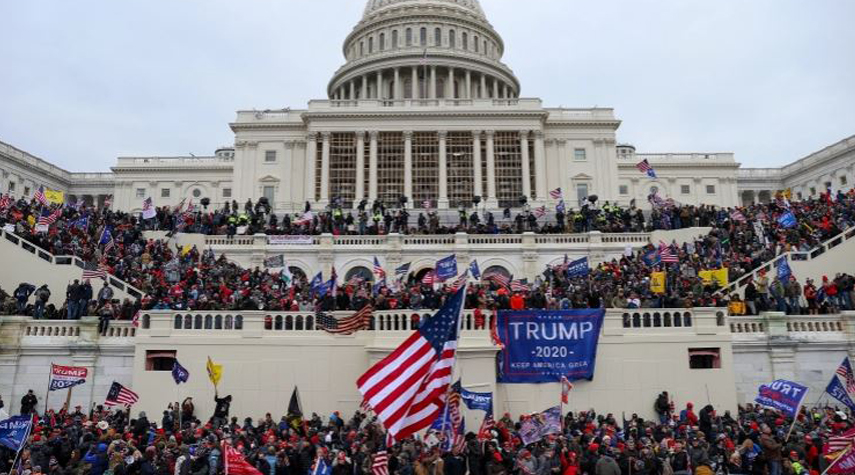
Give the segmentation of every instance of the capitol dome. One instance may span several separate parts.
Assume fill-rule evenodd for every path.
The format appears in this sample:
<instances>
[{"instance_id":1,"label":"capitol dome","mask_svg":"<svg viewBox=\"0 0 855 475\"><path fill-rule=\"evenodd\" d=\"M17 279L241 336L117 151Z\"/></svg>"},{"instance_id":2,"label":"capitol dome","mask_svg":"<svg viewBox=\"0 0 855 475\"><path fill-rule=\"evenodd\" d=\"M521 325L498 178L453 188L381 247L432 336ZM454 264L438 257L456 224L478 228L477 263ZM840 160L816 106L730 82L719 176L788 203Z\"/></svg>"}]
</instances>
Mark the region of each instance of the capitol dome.
<instances>
[{"instance_id":1,"label":"capitol dome","mask_svg":"<svg viewBox=\"0 0 855 475\"><path fill-rule=\"evenodd\" d=\"M389 101L455 99L506 99L519 97L520 85L512 70L501 61L504 51L503 40L488 21L478 0L368 0L363 17L344 41L343 52L346 62L334 75L328 86L328 97L333 100L376 100Z\"/></svg>"}]
</instances>

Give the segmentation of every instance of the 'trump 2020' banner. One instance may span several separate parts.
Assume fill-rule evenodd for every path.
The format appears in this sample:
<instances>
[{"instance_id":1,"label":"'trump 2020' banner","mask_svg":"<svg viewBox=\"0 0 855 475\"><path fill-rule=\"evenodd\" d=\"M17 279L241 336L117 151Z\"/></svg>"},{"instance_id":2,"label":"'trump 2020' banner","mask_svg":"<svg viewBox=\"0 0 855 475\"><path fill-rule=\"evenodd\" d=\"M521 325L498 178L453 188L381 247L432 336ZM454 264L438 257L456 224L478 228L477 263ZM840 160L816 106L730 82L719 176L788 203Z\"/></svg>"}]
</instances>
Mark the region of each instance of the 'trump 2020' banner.
<instances>
[{"instance_id":1,"label":"'trump 2020' banner","mask_svg":"<svg viewBox=\"0 0 855 475\"><path fill-rule=\"evenodd\" d=\"M598 340L605 313L604 309L588 309L584 310L552 311L537 310L523 311L500 311L497 320L499 336L504 346L499 359L499 383L540 383L559 382L561 377L566 376L569 380L593 379Z\"/></svg>"},{"instance_id":2,"label":"'trump 2020' banner","mask_svg":"<svg viewBox=\"0 0 855 475\"><path fill-rule=\"evenodd\" d=\"M88 372L87 367L78 367L64 366L51 364L51 375L49 389L51 391L66 389L85 383Z\"/></svg>"}]
</instances>

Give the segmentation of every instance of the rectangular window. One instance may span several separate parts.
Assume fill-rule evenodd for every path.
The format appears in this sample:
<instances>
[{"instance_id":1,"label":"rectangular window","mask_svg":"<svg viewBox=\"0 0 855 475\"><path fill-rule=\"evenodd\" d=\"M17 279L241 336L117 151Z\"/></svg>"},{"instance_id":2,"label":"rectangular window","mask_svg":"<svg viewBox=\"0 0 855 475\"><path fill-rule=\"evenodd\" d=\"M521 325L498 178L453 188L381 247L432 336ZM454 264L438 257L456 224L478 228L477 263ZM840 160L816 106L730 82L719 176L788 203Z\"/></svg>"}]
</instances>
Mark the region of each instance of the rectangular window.
<instances>
[{"instance_id":1,"label":"rectangular window","mask_svg":"<svg viewBox=\"0 0 855 475\"><path fill-rule=\"evenodd\" d=\"M330 139L329 184L329 199L340 199L340 205L344 208L350 208L355 198L357 137L355 133L332 133Z\"/></svg>"},{"instance_id":2,"label":"rectangular window","mask_svg":"<svg viewBox=\"0 0 855 475\"><path fill-rule=\"evenodd\" d=\"M136 198L145 198L146 196L146 190L143 188L137 188L135 194Z\"/></svg>"},{"instance_id":3,"label":"rectangular window","mask_svg":"<svg viewBox=\"0 0 855 475\"><path fill-rule=\"evenodd\" d=\"M177 355L176 350L146 350L145 371L172 371Z\"/></svg>"},{"instance_id":4,"label":"rectangular window","mask_svg":"<svg viewBox=\"0 0 855 475\"><path fill-rule=\"evenodd\" d=\"M400 132L382 132L378 134L377 147L377 199L387 207L397 206L400 197L404 195L404 135Z\"/></svg>"},{"instance_id":5,"label":"rectangular window","mask_svg":"<svg viewBox=\"0 0 855 475\"><path fill-rule=\"evenodd\" d=\"M408 28L405 33L405 38L406 46L412 46L413 44L413 36L412 29Z\"/></svg>"},{"instance_id":6,"label":"rectangular window","mask_svg":"<svg viewBox=\"0 0 855 475\"><path fill-rule=\"evenodd\" d=\"M24 187L24 196L29 196L30 194L30 187Z\"/></svg>"},{"instance_id":7,"label":"rectangular window","mask_svg":"<svg viewBox=\"0 0 855 475\"><path fill-rule=\"evenodd\" d=\"M844 176L840 176L839 181L840 181L840 185L843 186L847 185L848 181L847 182L847 178L844 174Z\"/></svg>"},{"instance_id":8,"label":"rectangular window","mask_svg":"<svg viewBox=\"0 0 855 475\"><path fill-rule=\"evenodd\" d=\"M622 195L627 195L629 194L627 185L620 185L619 188L619 194Z\"/></svg>"},{"instance_id":9,"label":"rectangular window","mask_svg":"<svg viewBox=\"0 0 855 475\"><path fill-rule=\"evenodd\" d=\"M717 369L721 368L720 348L691 348L688 350L689 354L689 365L690 369Z\"/></svg>"},{"instance_id":10,"label":"rectangular window","mask_svg":"<svg viewBox=\"0 0 855 475\"><path fill-rule=\"evenodd\" d=\"M427 29L425 28L421 28L420 31L420 45L425 46L427 45Z\"/></svg>"},{"instance_id":11,"label":"rectangular window","mask_svg":"<svg viewBox=\"0 0 855 475\"><path fill-rule=\"evenodd\" d=\"M161 189L161 197L164 198L169 198L170 196L171 190L168 188L165 188Z\"/></svg>"},{"instance_id":12,"label":"rectangular window","mask_svg":"<svg viewBox=\"0 0 855 475\"><path fill-rule=\"evenodd\" d=\"M577 199L580 205L587 199L589 191L588 188L588 184L584 183L576 184Z\"/></svg>"},{"instance_id":13,"label":"rectangular window","mask_svg":"<svg viewBox=\"0 0 855 475\"><path fill-rule=\"evenodd\" d=\"M709 194L714 194L716 193L716 189L715 185L706 185L706 193Z\"/></svg>"},{"instance_id":14,"label":"rectangular window","mask_svg":"<svg viewBox=\"0 0 855 475\"><path fill-rule=\"evenodd\" d=\"M262 195L266 198L271 205L275 202L274 197L275 199L275 187L273 186L264 186Z\"/></svg>"},{"instance_id":15,"label":"rectangular window","mask_svg":"<svg viewBox=\"0 0 855 475\"><path fill-rule=\"evenodd\" d=\"M519 206L519 199L523 195L522 182L522 155L521 142L519 133L509 132L495 132L495 156L496 190L500 208L508 208Z\"/></svg>"},{"instance_id":16,"label":"rectangular window","mask_svg":"<svg viewBox=\"0 0 855 475\"><path fill-rule=\"evenodd\" d=\"M690 185L681 185L681 194L687 195L690 194Z\"/></svg>"},{"instance_id":17,"label":"rectangular window","mask_svg":"<svg viewBox=\"0 0 855 475\"><path fill-rule=\"evenodd\" d=\"M450 207L455 208L462 206L470 206L472 202L474 177L473 162L473 139L471 133L463 132L449 132L447 138L448 195Z\"/></svg>"},{"instance_id":18,"label":"rectangular window","mask_svg":"<svg viewBox=\"0 0 855 475\"><path fill-rule=\"evenodd\" d=\"M575 149L574 152L574 160L577 161L586 161L587 159L586 154L586 150L584 149Z\"/></svg>"},{"instance_id":19,"label":"rectangular window","mask_svg":"<svg viewBox=\"0 0 855 475\"><path fill-rule=\"evenodd\" d=\"M223 188L222 196L225 198L231 198L232 196L232 189L230 188Z\"/></svg>"},{"instance_id":20,"label":"rectangular window","mask_svg":"<svg viewBox=\"0 0 855 475\"><path fill-rule=\"evenodd\" d=\"M810 195L812 196L816 194L816 188L812 187L810 189Z\"/></svg>"},{"instance_id":21,"label":"rectangular window","mask_svg":"<svg viewBox=\"0 0 855 475\"><path fill-rule=\"evenodd\" d=\"M277 157L277 152L274 150L268 150L266 151L265 152L265 162L269 163L271 162L275 162Z\"/></svg>"},{"instance_id":22,"label":"rectangular window","mask_svg":"<svg viewBox=\"0 0 855 475\"><path fill-rule=\"evenodd\" d=\"M16 183L12 181L9 182L9 186L8 188L10 192L14 192L16 187Z\"/></svg>"},{"instance_id":23,"label":"rectangular window","mask_svg":"<svg viewBox=\"0 0 855 475\"><path fill-rule=\"evenodd\" d=\"M412 203L414 207L421 208L425 202L430 202L433 209L439 194L439 137L437 133L431 132L415 132L412 140L413 170L413 190Z\"/></svg>"}]
</instances>

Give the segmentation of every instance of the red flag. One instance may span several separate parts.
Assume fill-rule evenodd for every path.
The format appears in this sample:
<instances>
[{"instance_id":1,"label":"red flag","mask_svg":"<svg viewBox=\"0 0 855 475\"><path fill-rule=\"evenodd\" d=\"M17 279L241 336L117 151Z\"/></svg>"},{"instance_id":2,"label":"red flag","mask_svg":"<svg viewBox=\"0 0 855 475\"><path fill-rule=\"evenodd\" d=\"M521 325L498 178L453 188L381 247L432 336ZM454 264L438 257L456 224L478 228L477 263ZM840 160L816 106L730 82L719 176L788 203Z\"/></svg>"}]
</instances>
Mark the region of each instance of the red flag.
<instances>
[{"instance_id":1,"label":"red flag","mask_svg":"<svg viewBox=\"0 0 855 475\"><path fill-rule=\"evenodd\" d=\"M231 446L224 444L224 449L225 455L224 459L225 469L225 473L232 475L262 475L262 473L246 461L241 453Z\"/></svg>"}]
</instances>

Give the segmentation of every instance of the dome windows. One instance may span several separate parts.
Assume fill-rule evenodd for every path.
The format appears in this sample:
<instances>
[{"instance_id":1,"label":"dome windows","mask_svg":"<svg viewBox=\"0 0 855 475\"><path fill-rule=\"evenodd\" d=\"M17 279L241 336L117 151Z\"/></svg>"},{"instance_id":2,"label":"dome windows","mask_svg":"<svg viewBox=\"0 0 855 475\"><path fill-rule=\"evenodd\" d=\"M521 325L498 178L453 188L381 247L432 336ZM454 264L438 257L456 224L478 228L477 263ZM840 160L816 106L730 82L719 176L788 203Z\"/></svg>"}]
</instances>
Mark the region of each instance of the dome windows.
<instances>
[{"instance_id":1,"label":"dome windows","mask_svg":"<svg viewBox=\"0 0 855 475\"><path fill-rule=\"evenodd\" d=\"M413 45L413 33L411 28L407 28L405 34L406 46L409 47Z\"/></svg>"},{"instance_id":2,"label":"dome windows","mask_svg":"<svg viewBox=\"0 0 855 475\"><path fill-rule=\"evenodd\" d=\"M380 33L379 35L378 48L379 51L384 51L385 49L385 33Z\"/></svg>"},{"instance_id":3,"label":"dome windows","mask_svg":"<svg viewBox=\"0 0 855 475\"><path fill-rule=\"evenodd\" d=\"M442 44L442 32L441 28L435 28L434 33L434 45L437 46L441 46Z\"/></svg>"},{"instance_id":4,"label":"dome windows","mask_svg":"<svg viewBox=\"0 0 855 475\"><path fill-rule=\"evenodd\" d=\"M399 46L399 34L398 30L393 30L392 33L392 43L391 48L396 50Z\"/></svg>"},{"instance_id":5,"label":"dome windows","mask_svg":"<svg viewBox=\"0 0 855 475\"><path fill-rule=\"evenodd\" d=\"M452 30L449 30L449 47L453 49L456 48L456 34L454 29L450 29Z\"/></svg>"}]
</instances>

